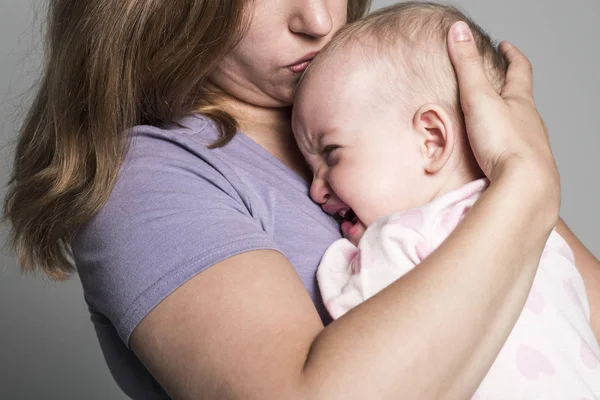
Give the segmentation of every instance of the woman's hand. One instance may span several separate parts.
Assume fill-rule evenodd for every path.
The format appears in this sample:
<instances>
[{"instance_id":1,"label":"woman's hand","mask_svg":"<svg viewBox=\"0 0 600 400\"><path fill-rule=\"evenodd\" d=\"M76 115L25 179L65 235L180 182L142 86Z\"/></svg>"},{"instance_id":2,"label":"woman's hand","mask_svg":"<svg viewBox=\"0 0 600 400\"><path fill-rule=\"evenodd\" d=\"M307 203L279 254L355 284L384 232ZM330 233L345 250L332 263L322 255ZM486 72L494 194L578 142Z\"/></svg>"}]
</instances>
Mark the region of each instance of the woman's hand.
<instances>
[{"instance_id":1,"label":"woman's hand","mask_svg":"<svg viewBox=\"0 0 600 400\"><path fill-rule=\"evenodd\" d=\"M551 151L546 127L535 107L533 96L533 87L532 66L526 57L514 46L506 42L501 43L500 49L509 63L505 85L499 95L484 73L483 62L467 24L459 22L453 25L448 36L448 48L458 79L461 105L463 110L469 139L477 161L487 177L493 182L509 171L512 177L523 180L535 194L541 194L556 210L557 218L560 199L560 188L558 171Z\"/></svg>"}]
</instances>

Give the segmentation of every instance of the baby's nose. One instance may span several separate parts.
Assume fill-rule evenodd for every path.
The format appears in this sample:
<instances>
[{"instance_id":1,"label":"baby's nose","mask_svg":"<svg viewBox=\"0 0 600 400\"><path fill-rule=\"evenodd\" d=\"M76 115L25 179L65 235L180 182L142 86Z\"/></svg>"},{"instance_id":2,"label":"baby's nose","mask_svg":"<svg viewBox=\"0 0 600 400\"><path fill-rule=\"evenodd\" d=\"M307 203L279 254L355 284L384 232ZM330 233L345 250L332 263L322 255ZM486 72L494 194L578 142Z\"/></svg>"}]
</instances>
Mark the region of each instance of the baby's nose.
<instances>
[{"instance_id":1,"label":"baby's nose","mask_svg":"<svg viewBox=\"0 0 600 400\"><path fill-rule=\"evenodd\" d=\"M320 178L315 177L311 185L310 191L310 195L313 201L321 205L325 204L330 197L331 193L329 186L326 181Z\"/></svg>"}]
</instances>

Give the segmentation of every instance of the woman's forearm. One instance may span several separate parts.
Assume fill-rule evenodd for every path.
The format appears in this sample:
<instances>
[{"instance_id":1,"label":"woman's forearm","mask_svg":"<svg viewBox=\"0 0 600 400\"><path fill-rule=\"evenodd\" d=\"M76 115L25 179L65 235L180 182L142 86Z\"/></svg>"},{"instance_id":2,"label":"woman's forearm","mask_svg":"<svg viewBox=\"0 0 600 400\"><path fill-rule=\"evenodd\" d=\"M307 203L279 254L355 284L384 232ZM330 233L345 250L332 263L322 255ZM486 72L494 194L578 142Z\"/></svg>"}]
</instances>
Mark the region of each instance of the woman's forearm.
<instances>
[{"instance_id":1,"label":"woman's forearm","mask_svg":"<svg viewBox=\"0 0 600 400\"><path fill-rule=\"evenodd\" d=\"M304 370L304 383L310 393L309 398L321 399L342 398L376 398L463 399L473 393L493 362L515 323L528 295L544 245L558 215L556 202L542 198L543 190L533 190L530 183L507 177L493 183L449 238L418 267L326 328L314 342Z\"/></svg>"}]
</instances>

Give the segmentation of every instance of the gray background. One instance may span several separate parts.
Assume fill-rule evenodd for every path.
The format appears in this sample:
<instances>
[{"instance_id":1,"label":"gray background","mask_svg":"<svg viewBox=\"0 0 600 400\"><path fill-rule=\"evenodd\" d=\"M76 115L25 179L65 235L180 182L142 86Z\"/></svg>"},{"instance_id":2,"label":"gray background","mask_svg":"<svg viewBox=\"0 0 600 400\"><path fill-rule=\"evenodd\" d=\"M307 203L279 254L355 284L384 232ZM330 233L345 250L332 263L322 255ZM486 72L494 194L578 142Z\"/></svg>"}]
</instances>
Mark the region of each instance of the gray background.
<instances>
[{"instance_id":1,"label":"gray background","mask_svg":"<svg viewBox=\"0 0 600 400\"><path fill-rule=\"evenodd\" d=\"M553 148L562 178L562 216L593 253L600 257L600 241L596 232L600 223L600 215L595 207L600 201L598 181L600 142L596 113L600 112L600 81L597 76L600 69L600 0L543 1L539 0L464 0L453 3L462 7L495 37L512 41L526 53L534 65L537 104L549 128ZM0 256L0 399L125 399L112 380L103 360L83 301L81 287L76 277L67 283L51 283L41 277L23 277L18 274L14 257L4 252ZM24 94L36 78L40 59L39 33L41 20L40 0L0 0L0 146L0 183L4 186L10 170L10 148L5 146L14 135L19 119L23 113ZM0 227L0 243L6 238L6 227ZM376 9L394 1L374 1Z\"/></svg>"}]
</instances>

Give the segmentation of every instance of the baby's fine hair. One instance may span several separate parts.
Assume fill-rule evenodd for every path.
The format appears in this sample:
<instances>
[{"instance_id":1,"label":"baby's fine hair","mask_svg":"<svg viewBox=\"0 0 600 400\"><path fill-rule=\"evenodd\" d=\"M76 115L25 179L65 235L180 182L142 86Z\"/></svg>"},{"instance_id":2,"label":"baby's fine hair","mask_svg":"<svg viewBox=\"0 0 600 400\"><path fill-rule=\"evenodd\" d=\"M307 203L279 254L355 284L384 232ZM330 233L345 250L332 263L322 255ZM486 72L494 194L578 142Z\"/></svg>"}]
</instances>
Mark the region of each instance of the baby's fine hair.
<instances>
[{"instance_id":1,"label":"baby's fine hair","mask_svg":"<svg viewBox=\"0 0 600 400\"><path fill-rule=\"evenodd\" d=\"M384 83L407 104L419 106L428 102L436 102L446 106L453 112L460 112L456 76L449 57L447 47L447 36L450 28L455 22L464 21L469 25L478 48L484 59L484 67L488 77L496 90L500 91L504 85L507 63L503 55L499 52L496 44L485 31L457 8L439 3L410 1L400 3L375 11L364 18L348 25L340 30L323 52L326 59L328 54L350 53L357 50L365 57L365 61L373 64L375 68L383 66L391 69L383 70L392 82Z\"/></svg>"}]
</instances>

